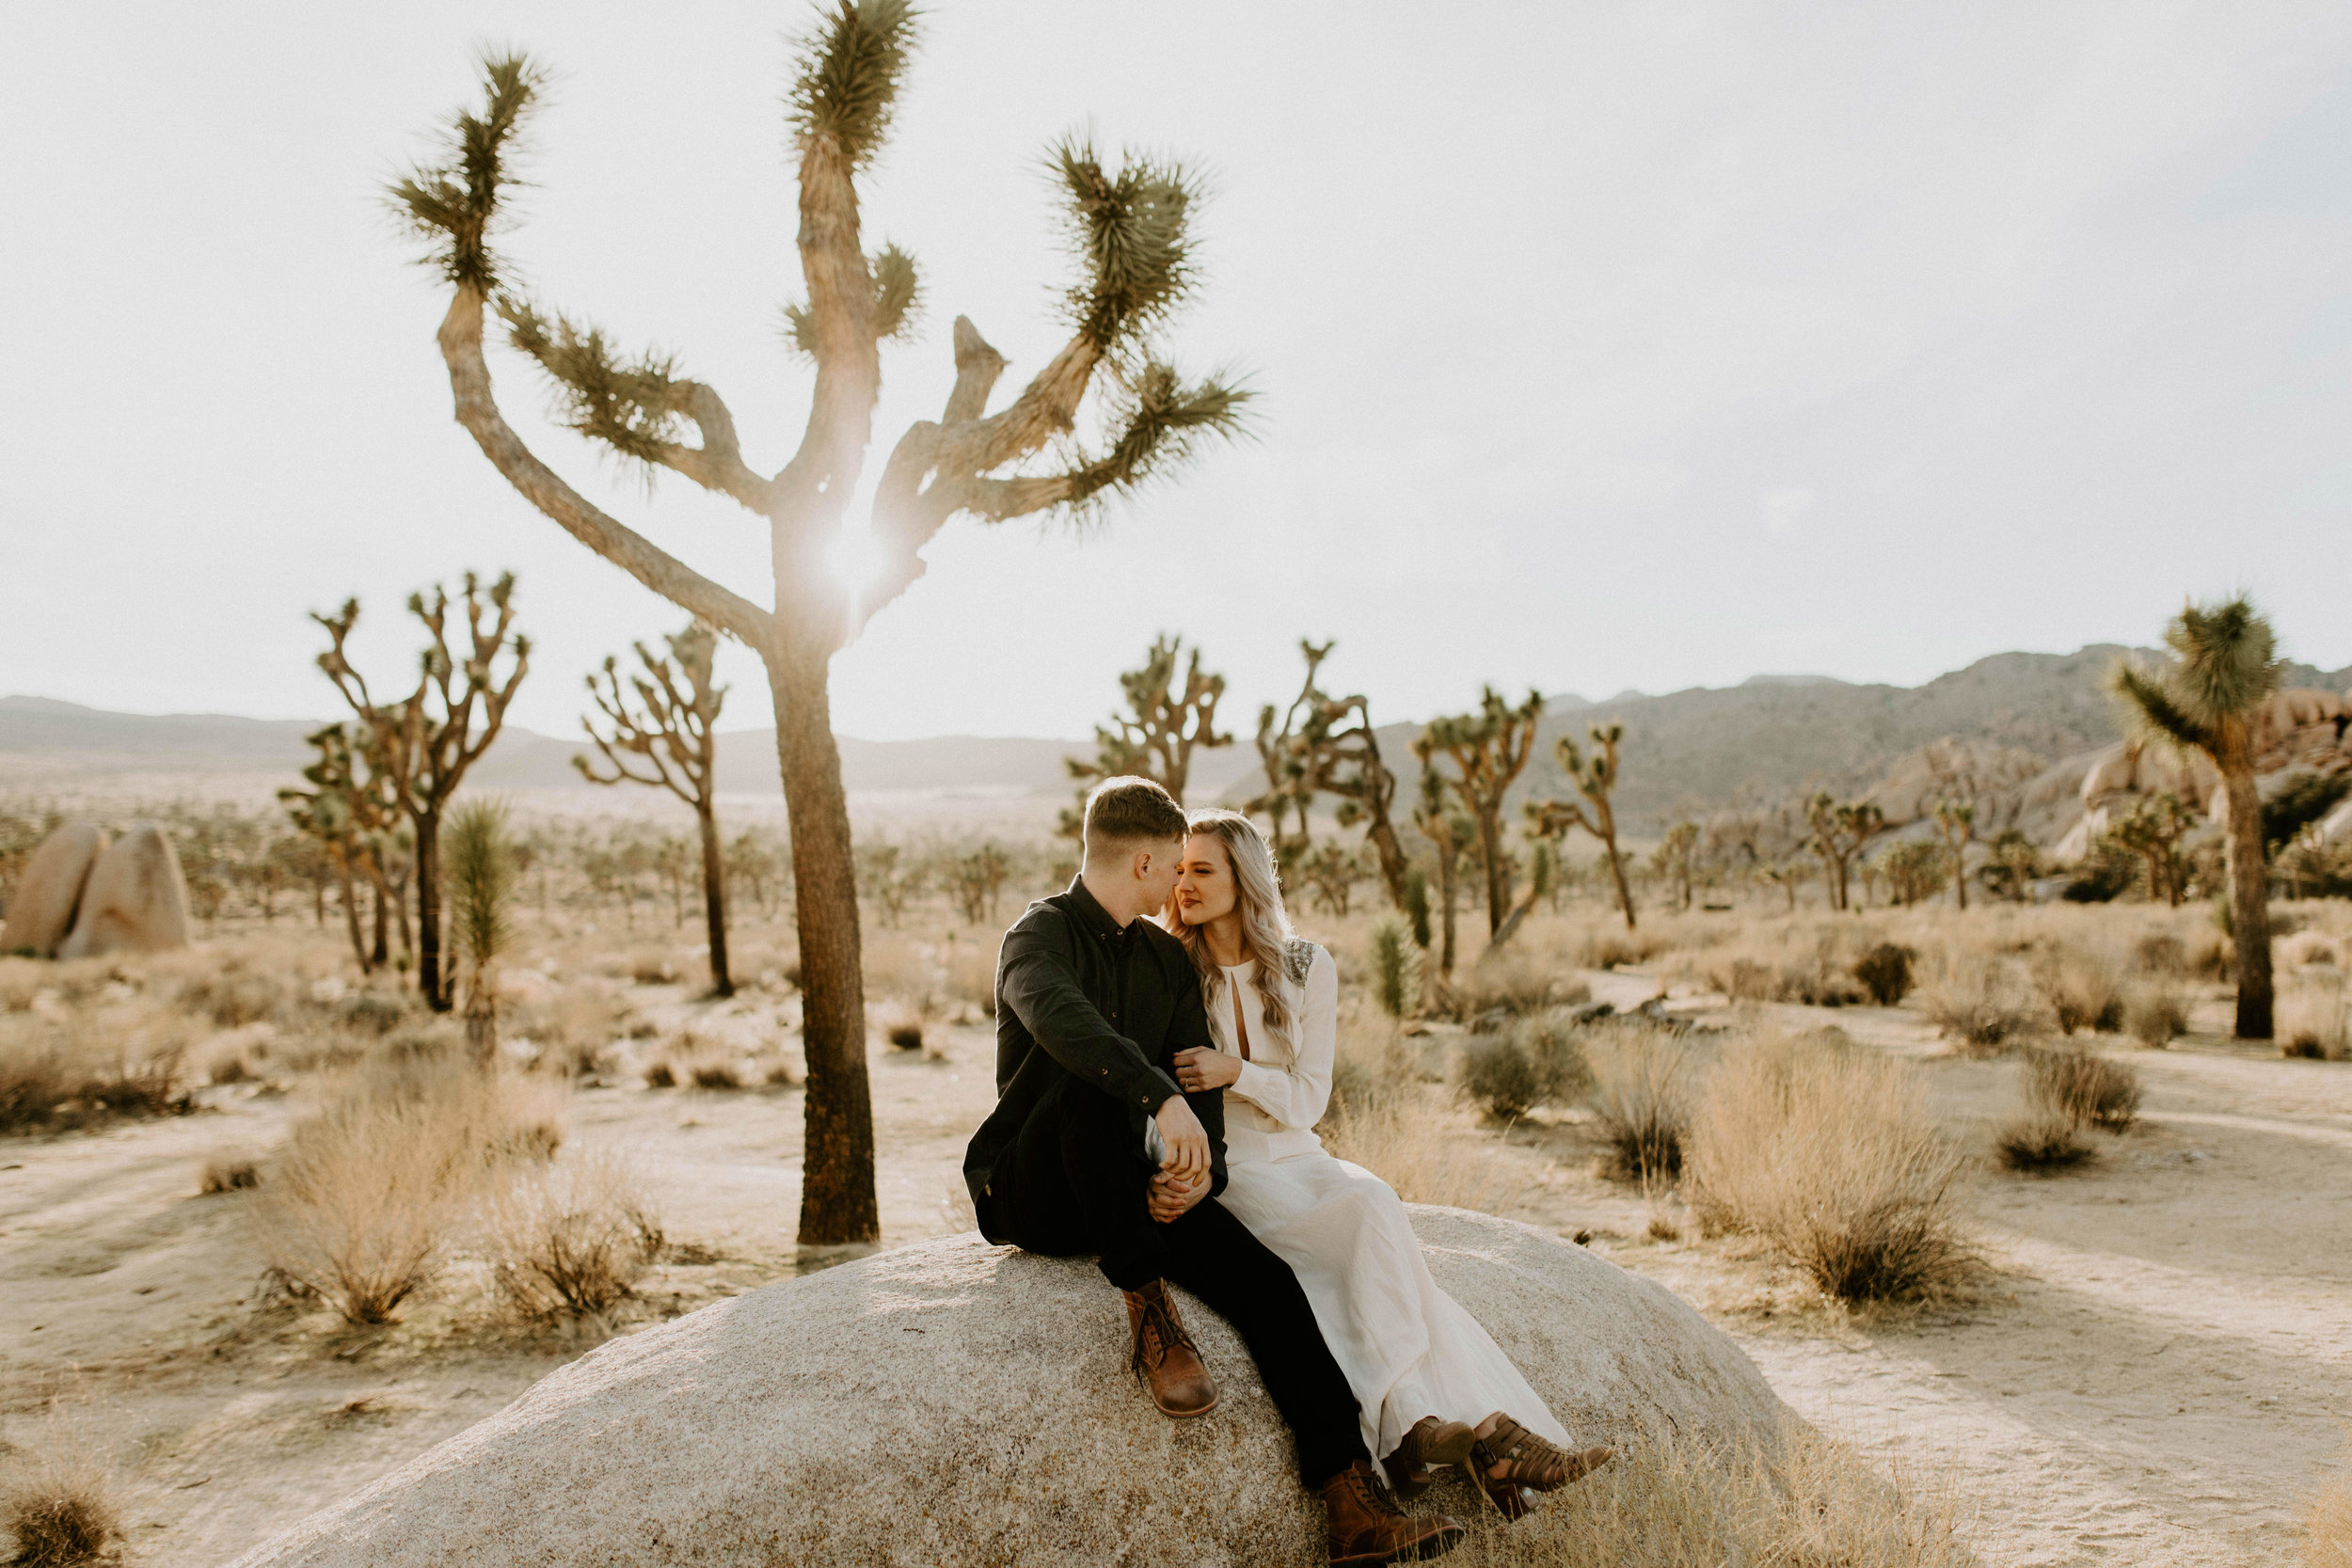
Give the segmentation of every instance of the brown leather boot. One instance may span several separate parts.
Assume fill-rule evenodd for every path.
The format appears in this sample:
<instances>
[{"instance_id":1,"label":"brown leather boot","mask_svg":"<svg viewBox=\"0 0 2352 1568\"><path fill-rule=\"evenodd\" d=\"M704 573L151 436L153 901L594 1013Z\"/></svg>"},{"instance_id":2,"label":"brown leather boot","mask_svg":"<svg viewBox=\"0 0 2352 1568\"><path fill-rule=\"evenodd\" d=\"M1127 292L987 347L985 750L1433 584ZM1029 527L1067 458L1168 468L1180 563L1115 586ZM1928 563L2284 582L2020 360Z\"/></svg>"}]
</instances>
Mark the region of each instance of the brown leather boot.
<instances>
[{"instance_id":1,"label":"brown leather boot","mask_svg":"<svg viewBox=\"0 0 2352 1568\"><path fill-rule=\"evenodd\" d=\"M1323 1488L1327 1526L1328 1558L1334 1568L1425 1560L1440 1557L1459 1544L1465 1528L1449 1515L1406 1516L1375 1484L1374 1468L1368 1460L1359 1460L1326 1482Z\"/></svg>"},{"instance_id":2,"label":"brown leather boot","mask_svg":"<svg viewBox=\"0 0 2352 1568\"><path fill-rule=\"evenodd\" d=\"M1184 1327L1164 1280L1152 1280L1139 1291L1124 1291L1134 1345L1131 1367L1146 1373L1156 1408L1168 1417L1186 1419L1207 1414L1218 1404L1218 1390Z\"/></svg>"}]
</instances>

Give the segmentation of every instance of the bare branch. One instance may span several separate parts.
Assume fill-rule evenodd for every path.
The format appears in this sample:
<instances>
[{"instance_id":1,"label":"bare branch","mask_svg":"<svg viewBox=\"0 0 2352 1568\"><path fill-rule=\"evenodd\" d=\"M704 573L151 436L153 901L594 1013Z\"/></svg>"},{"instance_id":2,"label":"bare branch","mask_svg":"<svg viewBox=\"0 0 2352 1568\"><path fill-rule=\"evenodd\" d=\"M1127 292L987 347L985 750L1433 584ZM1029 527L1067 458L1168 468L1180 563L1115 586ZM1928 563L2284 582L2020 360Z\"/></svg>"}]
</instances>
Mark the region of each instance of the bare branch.
<instances>
[{"instance_id":1,"label":"bare branch","mask_svg":"<svg viewBox=\"0 0 2352 1568\"><path fill-rule=\"evenodd\" d=\"M568 532L660 594L755 647L765 647L774 637L771 613L706 578L589 502L532 453L497 409L483 347L484 295L473 285L460 283L437 337L450 373L456 417L504 477L540 510Z\"/></svg>"}]
</instances>

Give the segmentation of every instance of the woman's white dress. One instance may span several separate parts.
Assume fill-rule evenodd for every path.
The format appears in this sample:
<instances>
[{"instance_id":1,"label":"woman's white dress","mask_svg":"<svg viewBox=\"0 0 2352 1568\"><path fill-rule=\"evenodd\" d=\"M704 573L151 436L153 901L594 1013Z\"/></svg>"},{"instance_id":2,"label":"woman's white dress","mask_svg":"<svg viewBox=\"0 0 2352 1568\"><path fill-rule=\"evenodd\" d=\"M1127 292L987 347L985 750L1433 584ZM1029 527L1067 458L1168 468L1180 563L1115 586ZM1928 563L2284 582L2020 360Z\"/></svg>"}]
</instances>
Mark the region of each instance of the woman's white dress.
<instances>
[{"instance_id":1,"label":"woman's white dress","mask_svg":"<svg viewBox=\"0 0 2352 1568\"><path fill-rule=\"evenodd\" d=\"M1323 947L1295 942L1280 985L1296 1022L1293 1042L1275 1038L1264 1025L1253 962L1224 969L1206 1002L1219 1052L1238 1056L1234 1001L1238 997L1250 1051L1224 1099L1229 1180L1221 1203L1295 1270L1330 1349L1357 1396L1364 1440L1375 1457L1386 1457L1422 1417L1476 1423L1499 1409L1564 1449L1570 1440L1540 1398L1478 1322L1434 1283L1401 1201L1383 1180L1326 1151L1313 1130L1328 1103L1336 1042L1336 963Z\"/></svg>"}]
</instances>

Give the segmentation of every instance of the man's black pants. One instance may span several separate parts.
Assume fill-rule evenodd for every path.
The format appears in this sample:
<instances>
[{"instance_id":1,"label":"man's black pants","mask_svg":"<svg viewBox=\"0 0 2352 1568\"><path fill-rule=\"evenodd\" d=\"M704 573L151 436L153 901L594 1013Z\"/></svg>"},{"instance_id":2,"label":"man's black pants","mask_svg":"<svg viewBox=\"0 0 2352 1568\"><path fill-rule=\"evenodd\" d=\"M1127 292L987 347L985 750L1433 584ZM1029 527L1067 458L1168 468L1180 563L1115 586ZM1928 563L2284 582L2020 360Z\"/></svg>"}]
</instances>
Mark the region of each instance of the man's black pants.
<instances>
[{"instance_id":1,"label":"man's black pants","mask_svg":"<svg viewBox=\"0 0 2352 1568\"><path fill-rule=\"evenodd\" d=\"M1270 1396L1294 1433L1302 1481L1311 1490L1367 1454L1361 1440L1356 1402L1320 1331L1294 1272L1212 1197L1168 1225L1152 1220L1145 1203L1151 1167L1121 1105L1074 1081L1046 1095L992 1171L993 1231L1025 1250L1057 1257L1098 1255L1104 1275L1122 1291L1138 1289L1157 1277L1183 1286L1231 1323L1249 1348Z\"/></svg>"}]
</instances>

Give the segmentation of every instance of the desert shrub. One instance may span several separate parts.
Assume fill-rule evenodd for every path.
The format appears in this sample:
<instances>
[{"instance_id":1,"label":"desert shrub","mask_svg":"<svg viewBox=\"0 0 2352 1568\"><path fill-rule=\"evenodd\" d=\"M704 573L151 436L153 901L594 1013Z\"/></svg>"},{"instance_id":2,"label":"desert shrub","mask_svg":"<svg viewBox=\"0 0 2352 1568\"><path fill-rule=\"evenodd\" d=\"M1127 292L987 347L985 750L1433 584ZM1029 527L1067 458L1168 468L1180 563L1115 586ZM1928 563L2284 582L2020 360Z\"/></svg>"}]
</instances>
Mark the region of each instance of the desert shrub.
<instances>
[{"instance_id":1,"label":"desert shrub","mask_svg":"<svg viewBox=\"0 0 2352 1568\"><path fill-rule=\"evenodd\" d=\"M2134 1038L2151 1049L2161 1049L2186 1031L2188 1023L2187 1010L2179 993L2169 983L2160 980L2142 983L2127 992L2124 1007L2124 1028Z\"/></svg>"},{"instance_id":2,"label":"desert shrub","mask_svg":"<svg viewBox=\"0 0 2352 1568\"><path fill-rule=\"evenodd\" d=\"M2309 1568L2352 1568L2352 1466L2348 1466L2310 1499L2303 1509L2301 1522Z\"/></svg>"},{"instance_id":3,"label":"desert shrub","mask_svg":"<svg viewBox=\"0 0 2352 1568\"><path fill-rule=\"evenodd\" d=\"M1391 1018L1402 1018L1409 1003L1411 989L1411 951L1409 931L1404 921L1392 914L1376 921L1371 931L1370 946L1375 995L1381 1009Z\"/></svg>"},{"instance_id":4,"label":"desert shrub","mask_svg":"<svg viewBox=\"0 0 2352 1568\"><path fill-rule=\"evenodd\" d=\"M316 1115L297 1124L255 1200L253 1212L262 1246L282 1276L320 1294L353 1324L380 1324L438 1271L447 1237L486 1178L507 1163L549 1158L561 1143L561 1086L548 1080L487 1071L448 1057L407 1056L373 1062L335 1087Z\"/></svg>"},{"instance_id":5,"label":"desert shrub","mask_svg":"<svg viewBox=\"0 0 2352 1568\"><path fill-rule=\"evenodd\" d=\"M181 1083L183 1050L175 1039L159 1040L110 1027L78 1012L58 1021L27 1013L0 1016L0 1133L39 1129L69 1129L120 1117L154 1117L182 1114L193 1107Z\"/></svg>"},{"instance_id":6,"label":"desert shrub","mask_svg":"<svg viewBox=\"0 0 2352 1568\"><path fill-rule=\"evenodd\" d=\"M1647 1181L1675 1175L1682 1169L1690 1105L1691 1054L1686 1043L1668 1030L1628 1024L1596 1032L1587 1041L1584 1053L1592 1082L1586 1100L1605 1146L1603 1169L1621 1180Z\"/></svg>"},{"instance_id":7,"label":"desert shrub","mask_svg":"<svg viewBox=\"0 0 2352 1568\"><path fill-rule=\"evenodd\" d=\"M255 1162L246 1158L223 1156L208 1160L200 1171L199 1186L199 1195L210 1196L254 1188L260 1184L259 1169Z\"/></svg>"},{"instance_id":8,"label":"desert shrub","mask_svg":"<svg viewBox=\"0 0 2352 1568\"><path fill-rule=\"evenodd\" d=\"M676 1086L677 1079L674 1065L667 1058L657 1058L646 1065L642 1071L643 1080L648 1088L670 1088Z\"/></svg>"},{"instance_id":9,"label":"desert shrub","mask_svg":"<svg viewBox=\"0 0 2352 1568\"><path fill-rule=\"evenodd\" d=\"M9 1561L29 1568L72 1568L107 1559L124 1534L111 1474L86 1435L66 1430L54 1414L41 1442L24 1457L15 1460L0 1485L0 1524L15 1540L16 1552Z\"/></svg>"},{"instance_id":10,"label":"desert shrub","mask_svg":"<svg viewBox=\"0 0 2352 1568\"><path fill-rule=\"evenodd\" d=\"M2001 1128L1994 1136L1995 1156L2004 1168L2024 1173L2043 1173L2076 1165L2093 1157L2094 1148L2081 1137L2076 1124L2067 1117L2043 1114L2024 1116Z\"/></svg>"},{"instance_id":11,"label":"desert shrub","mask_svg":"<svg viewBox=\"0 0 2352 1568\"><path fill-rule=\"evenodd\" d=\"M1483 956L1478 963L1456 980L1452 1010L1465 1020L1496 1013L1517 1019L1556 1005L1571 1005L1590 1000L1590 987L1570 977L1565 977L1527 952L1512 949Z\"/></svg>"},{"instance_id":12,"label":"desert shrub","mask_svg":"<svg viewBox=\"0 0 2352 1568\"><path fill-rule=\"evenodd\" d=\"M1420 1080L1410 1051L1385 1019L1367 1026L1343 1026L1337 1047L1331 1101L1317 1129L1327 1149L1384 1179L1405 1201L1477 1209L1487 1206L1501 1175L1493 1156L1483 1143L1464 1135L1459 1113L1443 1091Z\"/></svg>"},{"instance_id":13,"label":"desert shrub","mask_svg":"<svg viewBox=\"0 0 2352 1568\"><path fill-rule=\"evenodd\" d=\"M2142 1091L2134 1069L2095 1051L2060 1047L2034 1050L2028 1057L2026 1090L2029 1101L2075 1126L2096 1125L2115 1132L2128 1127L2135 1118Z\"/></svg>"},{"instance_id":14,"label":"desert shrub","mask_svg":"<svg viewBox=\"0 0 2352 1568\"><path fill-rule=\"evenodd\" d=\"M900 1050L920 1051L925 1043L925 1030L921 1020L909 1018L893 1021L885 1027L885 1037L892 1046Z\"/></svg>"},{"instance_id":15,"label":"desert shrub","mask_svg":"<svg viewBox=\"0 0 2352 1568\"><path fill-rule=\"evenodd\" d=\"M640 985L657 985L674 983L679 978L680 969L675 958L664 952L646 950L632 955L624 961L624 970L628 978Z\"/></svg>"},{"instance_id":16,"label":"desert shrub","mask_svg":"<svg viewBox=\"0 0 2352 1568\"><path fill-rule=\"evenodd\" d=\"M599 1155L522 1169L492 1187L483 1205L483 1230L496 1291L501 1302L519 1318L544 1320L604 1312L633 1293L635 1282L662 1249L663 1229L630 1169L614 1156Z\"/></svg>"},{"instance_id":17,"label":"desert shrub","mask_svg":"<svg viewBox=\"0 0 2352 1568\"><path fill-rule=\"evenodd\" d=\"M2296 972L2279 990L2276 1032L2282 1054L2340 1061L2352 1055L2352 996L2341 973L2324 967Z\"/></svg>"},{"instance_id":18,"label":"desert shrub","mask_svg":"<svg viewBox=\"0 0 2352 1568\"><path fill-rule=\"evenodd\" d=\"M1552 1497L1510 1531L1474 1540L1460 1555L1485 1568L1716 1568L1724 1564L1850 1565L1853 1568L1973 1568L1977 1561L1964 1534L1966 1509L1947 1478L1918 1480L1908 1469L1883 1476L1851 1448L1792 1419L1774 1444L1756 1447L1724 1437L1659 1429L1640 1432L1622 1441L1616 1460Z\"/></svg>"},{"instance_id":19,"label":"desert shrub","mask_svg":"<svg viewBox=\"0 0 2352 1568\"><path fill-rule=\"evenodd\" d=\"M1492 1116L1506 1118L1521 1116L1538 1104L1562 1103L1589 1085L1589 1075L1579 1034L1565 1012L1558 1010L1514 1020L1494 1034L1471 1036L1463 1045L1461 1084L1466 1093Z\"/></svg>"},{"instance_id":20,"label":"desert shrub","mask_svg":"<svg viewBox=\"0 0 2352 1568\"><path fill-rule=\"evenodd\" d=\"M1961 1161L1930 1117L1916 1070L1827 1031L1809 1036L1771 1037L1727 1050L1708 1075L1692 1123L1684 1197L1708 1229L1756 1233L1828 1294L1843 1300L1903 1299L1930 1295L1957 1284L1975 1263L1952 1194Z\"/></svg>"},{"instance_id":21,"label":"desert shrub","mask_svg":"<svg viewBox=\"0 0 2352 1568\"><path fill-rule=\"evenodd\" d=\"M2133 944L2133 960L2136 968L2145 974L2162 976L2180 976L2193 973L2187 945L2176 935L2160 931L2144 934Z\"/></svg>"},{"instance_id":22,"label":"desert shrub","mask_svg":"<svg viewBox=\"0 0 2352 1568\"><path fill-rule=\"evenodd\" d=\"M708 1090L740 1090L744 1085L744 1078L739 1063L723 1057L707 1057L692 1066L691 1082L694 1088Z\"/></svg>"},{"instance_id":23,"label":"desert shrub","mask_svg":"<svg viewBox=\"0 0 2352 1568\"><path fill-rule=\"evenodd\" d=\"M219 971L189 976L179 988L177 1002L183 1011L207 1019L220 1028L233 1028L276 1018L288 999L285 987L273 975L225 966Z\"/></svg>"},{"instance_id":24,"label":"desert shrub","mask_svg":"<svg viewBox=\"0 0 2352 1568\"><path fill-rule=\"evenodd\" d=\"M1644 962L1666 950L1666 942L1657 931L1644 927L1629 932L1617 924L1606 923L1595 926L1583 933L1574 949L1576 964L1584 969L1607 970L1620 965Z\"/></svg>"},{"instance_id":25,"label":"desert shrub","mask_svg":"<svg viewBox=\"0 0 2352 1568\"><path fill-rule=\"evenodd\" d=\"M2302 930L2280 940L2275 946L2279 968L2300 968L2315 966L2340 967L2343 962L2343 950L2335 940L2316 930Z\"/></svg>"},{"instance_id":26,"label":"desert shrub","mask_svg":"<svg viewBox=\"0 0 2352 1568\"><path fill-rule=\"evenodd\" d=\"M2018 981L2009 966L1996 959L1965 953L1946 954L1933 978L1920 990L1922 1009L1942 1034L1970 1054L1994 1054L2042 1025L2046 1015L2038 998Z\"/></svg>"},{"instance_id":27,"label":"desert shrub","mask_svg":"<svg viewBox=\"0 0 2352 1568\"><path fill-rule=\"evenodd\" d=\"M2045 957L2034 969L2035 983L2063 1033L2071 1034L2079 1030L2112 1033L2122 1028L2125 1002L2118 968L2104 955L2071 947Z\"/></svg>"},{"instance_id":28,"label":"desert shrub","mask_svg":"<svg viewBox=\"0 0 2352 1568\"><path fill-rule=\"evenodd\" d=\"M1915 955L1910 948L1891 942L1881 942L1868 950L1855 962L1853 975L1877 1006L1892 1006L1900 1003L1914 987L1913 961Z\"/></svg>"},{"instance_id":29,"label":"desert shrub","mask_svg":"<svg viewBox=\"0 0 2352 1568\"><path fill-rule=\"evenodd\" d=\"M514 1021L515 1031L537 1043L539 1053L533 1064L581 1077L610 1071L613 1066L613 1047L638 1020L635 1010L627 1001L593 985L569 986L545 1000L519 1009Z\"/></svg>"},{"instance_id":30,"label":"desert shrub","mask_svg":"<svg viewBox=\"0 0 2352 1568\"><path fill-rule=\"evenodd\" d=\"M358 1035L388 1036L411 1016L413 1011L404 993L389 993L373 990L360 990L346 995L337 1006L338 1021L342 1026Z\"/></svg>"}]
</instances>

